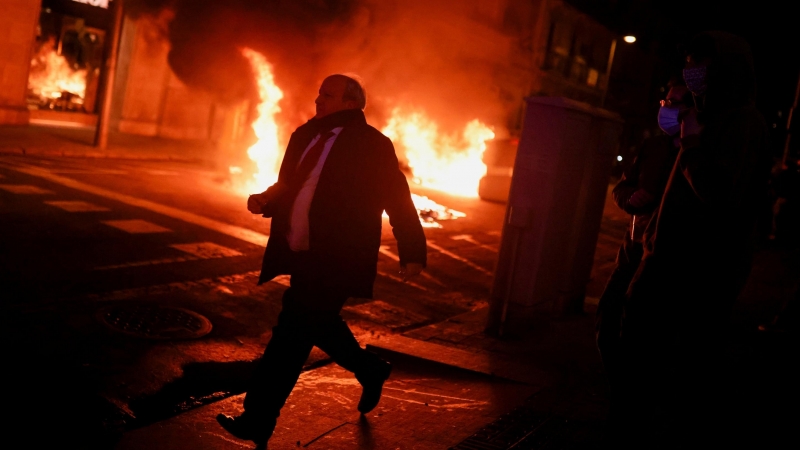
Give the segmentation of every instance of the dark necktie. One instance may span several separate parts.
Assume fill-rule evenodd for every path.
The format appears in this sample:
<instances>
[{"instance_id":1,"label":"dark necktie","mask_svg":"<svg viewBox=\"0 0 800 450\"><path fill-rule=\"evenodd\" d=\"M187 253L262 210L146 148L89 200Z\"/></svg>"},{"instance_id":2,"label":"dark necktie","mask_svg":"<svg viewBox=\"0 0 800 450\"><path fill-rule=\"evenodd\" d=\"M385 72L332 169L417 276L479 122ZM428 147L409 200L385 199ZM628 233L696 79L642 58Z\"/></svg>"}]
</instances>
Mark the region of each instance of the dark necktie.
<instances>
[{"instance_id":1,"label":"dark necktie","mask_svg":"<svg viewBox=\"0 0 800 450\"><path fill-rule=\"evenodd\" d=\"M292 190L292 198L296 197L297 194L313 170L317 165L324 149L326 143L335 133L328 131L320 134L322 135L313 146L308 150L296 169L293 177Z\"/></svg>"}]
</instances>

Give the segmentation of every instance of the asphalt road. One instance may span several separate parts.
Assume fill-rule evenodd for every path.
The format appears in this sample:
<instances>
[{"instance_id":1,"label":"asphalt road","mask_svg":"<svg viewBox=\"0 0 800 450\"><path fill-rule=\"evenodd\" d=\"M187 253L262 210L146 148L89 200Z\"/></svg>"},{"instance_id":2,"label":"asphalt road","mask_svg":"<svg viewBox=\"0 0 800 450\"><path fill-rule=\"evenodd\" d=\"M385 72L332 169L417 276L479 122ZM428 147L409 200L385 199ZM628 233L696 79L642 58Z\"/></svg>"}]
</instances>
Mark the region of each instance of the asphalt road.
<instances>
[{"instance_id":1,"label":"asphalt road","mask_svg":"<svg viewBox=\"0 0 800 450\"><path fill-rule=\"evenodd\" d=\"M230 408L244 389L255 359L261 354L278 315L285 278L258 286L256 282L270 221L245 211L245 197L234 190L237 179L196 163L110 159L1 155L0 160L0 296L4 357L4 405L9 413L2 422L7 436L23 437L26 449L81 442L83 448L112 448L123 436L192 409L204 427L213 422L198 406L215 402L214 408ZM362 343L386 334L414 330L487 305L505 205L444 195L412 186L412 191L466 214L463 218L440 222L440 228L425 228L429 244L429 266L424 275L404 284L397 274L396 245L385 220L374 300L350 298L342 313ZM756 325L769 322L796 292L797 252L767 247L759 252L748 284L735 311L738 333L731 345L738 382L735 389L746 426L777 431L785 429L790 416L783 413L796 372L787 368L796 349L780 332L756 336ZM500 404L509 407L529 395L503 385L488 387L486 379L465 377L460 389L476 393L465 413L452 418L460 422L446 439L455 443L502 411L486 398L508 398ZM607 198L584 309L590 313L612 267L627 218ZM402 386L425 379L431 392L452 387L428 375L429 368L407 364L392 379L395 398L385 407L401 409L420 402ZM328 363L326 355L316 349L307 362L307 379L329 374L350 387L352 378ZM318 438L315 430L307 430L309 442Z\"/></svg>"},{"instance_id":2,"label":"asphalt road","mask_svg":"<svg viewBox=\"0 0 800 450\"><path fill-rule=\"evenodd\" d=\"M109 430L129 429L158 421L192 407L242 392L253 360L259 356L280 310L280 299L287 280L281 279L257 287L256 281L270 222L245 210L245 198L232 187L240 180L197 164L158 161L2 156L0 160L0 215L2 226L0 269L5 340L9 347L13 392L9 402L21 408L22 423L33 424L52 404L68 405L74 412L69 433L96 432L99 440ZM439 222L440 228L425 228L429 244L429 266L424 275L404 284L398 275L397 248L387 219L385 223L374 300L350 299L343 313L359 339L423 326L484 306L489 293L505 205L427 192L413 185L413 191L466 214L463 218ZM325 364L327 356L315 350L308 362L309 369ZM211 331L196 340L192 335L206 332Z\"/></svg>"}]
</instances>

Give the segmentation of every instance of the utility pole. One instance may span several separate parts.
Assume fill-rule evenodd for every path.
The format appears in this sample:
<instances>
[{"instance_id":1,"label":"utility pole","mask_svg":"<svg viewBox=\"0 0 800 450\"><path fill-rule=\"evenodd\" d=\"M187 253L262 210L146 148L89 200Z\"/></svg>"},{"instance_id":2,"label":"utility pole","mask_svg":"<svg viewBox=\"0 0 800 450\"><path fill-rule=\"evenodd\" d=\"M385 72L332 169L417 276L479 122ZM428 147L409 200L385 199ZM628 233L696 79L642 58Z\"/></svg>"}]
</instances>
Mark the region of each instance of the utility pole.
<instances>
[{"instance_id":1,"label":"utility pole","mask_svg":"<svg viewBox=\"0 0 800 450\"><path fill-rule=\"evenodd\" d=\"M104 149L107 147L110 113L113 95L114 81L118 56L118 50L121 32L123 17L123 7L122 0L113 0L112 6L114 13L114 19L110 34L110 41L106 41L105 58L105 68L102 79L102 95L101 104L98 113L98 117L94 142L94 146L100 149Z\"/></svg>"},{"instance_id":2,"label":"utility pole","mask_svg":"<svg viewBox=\"0 0 800 450\"><path fill-rule=\"evenodd\" d=\"M605 103L608 91L610 88L610 83L612 66L614 61L615 53L618 41L616 37L612 39L608 60L605 77L606 81L606 86L602 94L600 105L601 109L605 107ZM627 35L622 38L625 43L632 44L637 40L635 36L631 35Z\"/></svg>"},{"instance_id":3,"label":"utility pole","mask_svg":"<svg viewBox=\"0 0 800 450\"><path fill-rule=\"evenodd\" d=\"M799 73L797 86L793 104L789 111L787 119L786 128L786 134L785 145L782 158L782 164L785 165L789 155L790 150L791 132L791 125L794 114L797 107L798 101L798 97L800 97L800 75Z\"/></svg>"},{"instance_id":4,"label":"utility pole","mask_svg":"<svg viewBox=\"0 0 800 450\"><path fill-rule=\"evenodd\" d=\"M605 103L608 91L610 88L610 83L611 71L616 49L617 43L617 38L614 38L611 43L606 72L605 76L606 84L605 88L603 92L600 104L601 107L605 107Z\"/></svg>"}]
</instances>

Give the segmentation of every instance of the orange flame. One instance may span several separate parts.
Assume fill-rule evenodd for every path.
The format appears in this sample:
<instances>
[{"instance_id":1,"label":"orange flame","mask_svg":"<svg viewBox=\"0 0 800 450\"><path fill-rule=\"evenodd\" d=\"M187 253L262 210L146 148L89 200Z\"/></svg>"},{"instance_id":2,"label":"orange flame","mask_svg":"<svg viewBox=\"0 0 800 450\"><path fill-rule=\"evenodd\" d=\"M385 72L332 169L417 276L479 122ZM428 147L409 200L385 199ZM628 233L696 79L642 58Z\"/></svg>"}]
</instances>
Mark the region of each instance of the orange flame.
<instances>
[{"instance_id":1,"label":"orange flame","mask_svg":"<svg viewBox=\"0 0 800 450\"><path fill-rule=\"evenodd\" d=\"M62 92L69 92L81 98L85 97L87 74L86 69L75 70L71 67L65 57L57 54L53 47L53 41L51 40L42 45L31 61L31 67L28 82L28 89L35 95L45 99L55 99L61 97Z\"/></svg>"},{"instance_id":2,"label":"orange flame","mask_svg":"<svg viewBox=\"0 0 800 450\"><path fill-rule=\"evenodd\" d=\"M413 172L415 183L452 194L469 197L477 197L480 179L486 174L486 166L481 159L486 148L485 141L493 139L495 135L491 129L476 119L466 125L461 136L446 135L439 133L437 124L418 112L405 112L396 107L393 112L391 118L382 131L404 150L409 166Z\"/></svg>"},{"instance_id":3,"label":"orange flame","mask_svg":"<svg viewBox=\"0 0 800 450\"><path fill-rule=\"evenodd\" d=\"M248 157L256 163L257 171L245 188L250 193L262 192L277 181L279 168L283 152L278 136L278 127L274 117L282 110L278 105L283 96L283 92L275 83L271 66L263 55L249 48L244 48L241 53L249 60L257 82L260 99L258 107L258 117L251 126L259 140L248 149Z\"/></svg>"},{"instance_id":4,"label":"orange flame","mask_svg":"<svg viewBox=\"0 0 800 450\"><path fill-rule=\"evenodd\" d=\"M493 139L495 135L488 127L476 119L468 123L460 137L439 134L436 124L420 113L402 114L399 109L395 109L391 119L383 132L403 148L417 182L422 185L458 195L476 197L480 179L486 172L486 167L481 158L486 147L484 141ZM275 84L271 66L263 55L246 47L241 53L249 60L258 85L260 100L258 107L259 116L251 126L259 140L248 149L248 155L256 164L258 170L246 184L242 193L262 192L276 181L283 152L278 135L278 127L275 117L281 110L277 103L284 97L281 89ZM437 221L457 219L465 214L440 205L425 197L412 194L412 198L424 227L440 227ZM230 166L231 174L241 173L241 168Z\"/></svg>"}]
</instances>

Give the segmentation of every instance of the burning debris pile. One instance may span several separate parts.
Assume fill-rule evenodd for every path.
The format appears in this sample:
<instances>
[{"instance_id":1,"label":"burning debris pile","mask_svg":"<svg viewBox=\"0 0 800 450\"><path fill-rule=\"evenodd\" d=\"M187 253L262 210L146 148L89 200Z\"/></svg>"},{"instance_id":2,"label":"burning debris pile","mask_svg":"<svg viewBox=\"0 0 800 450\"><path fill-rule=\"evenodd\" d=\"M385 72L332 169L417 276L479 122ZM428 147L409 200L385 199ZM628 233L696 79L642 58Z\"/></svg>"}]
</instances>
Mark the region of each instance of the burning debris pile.
<instances>
[{"instance_id":1,"label":"burning debris pile","mask_svg":"<svg viewBox=\"0 0 800 450\"><path fill-rule=\"evenodd\" d=\"M412 200L418 212L423 227L434 228L442 228L438 221L448 220L452 220L466 216L466 214L449 208L439 204L431 200L427 197L418 195L412 193Z\"/></svg>"},{"instance_id":2,"label":"burning debris pile","mask_svg":"<svg viewBox=\"0 0 800 450\"><path fill-rule=\"evenodd\" d=\"M55 40L52 38L42 42L32 59L28 84L28 102L42 109L53 109L71 111L77 111L82 110L86 94L87 78L87 69L74 69L64 56L57 54L55 47Z\"/></svg>"}]
</instances>

